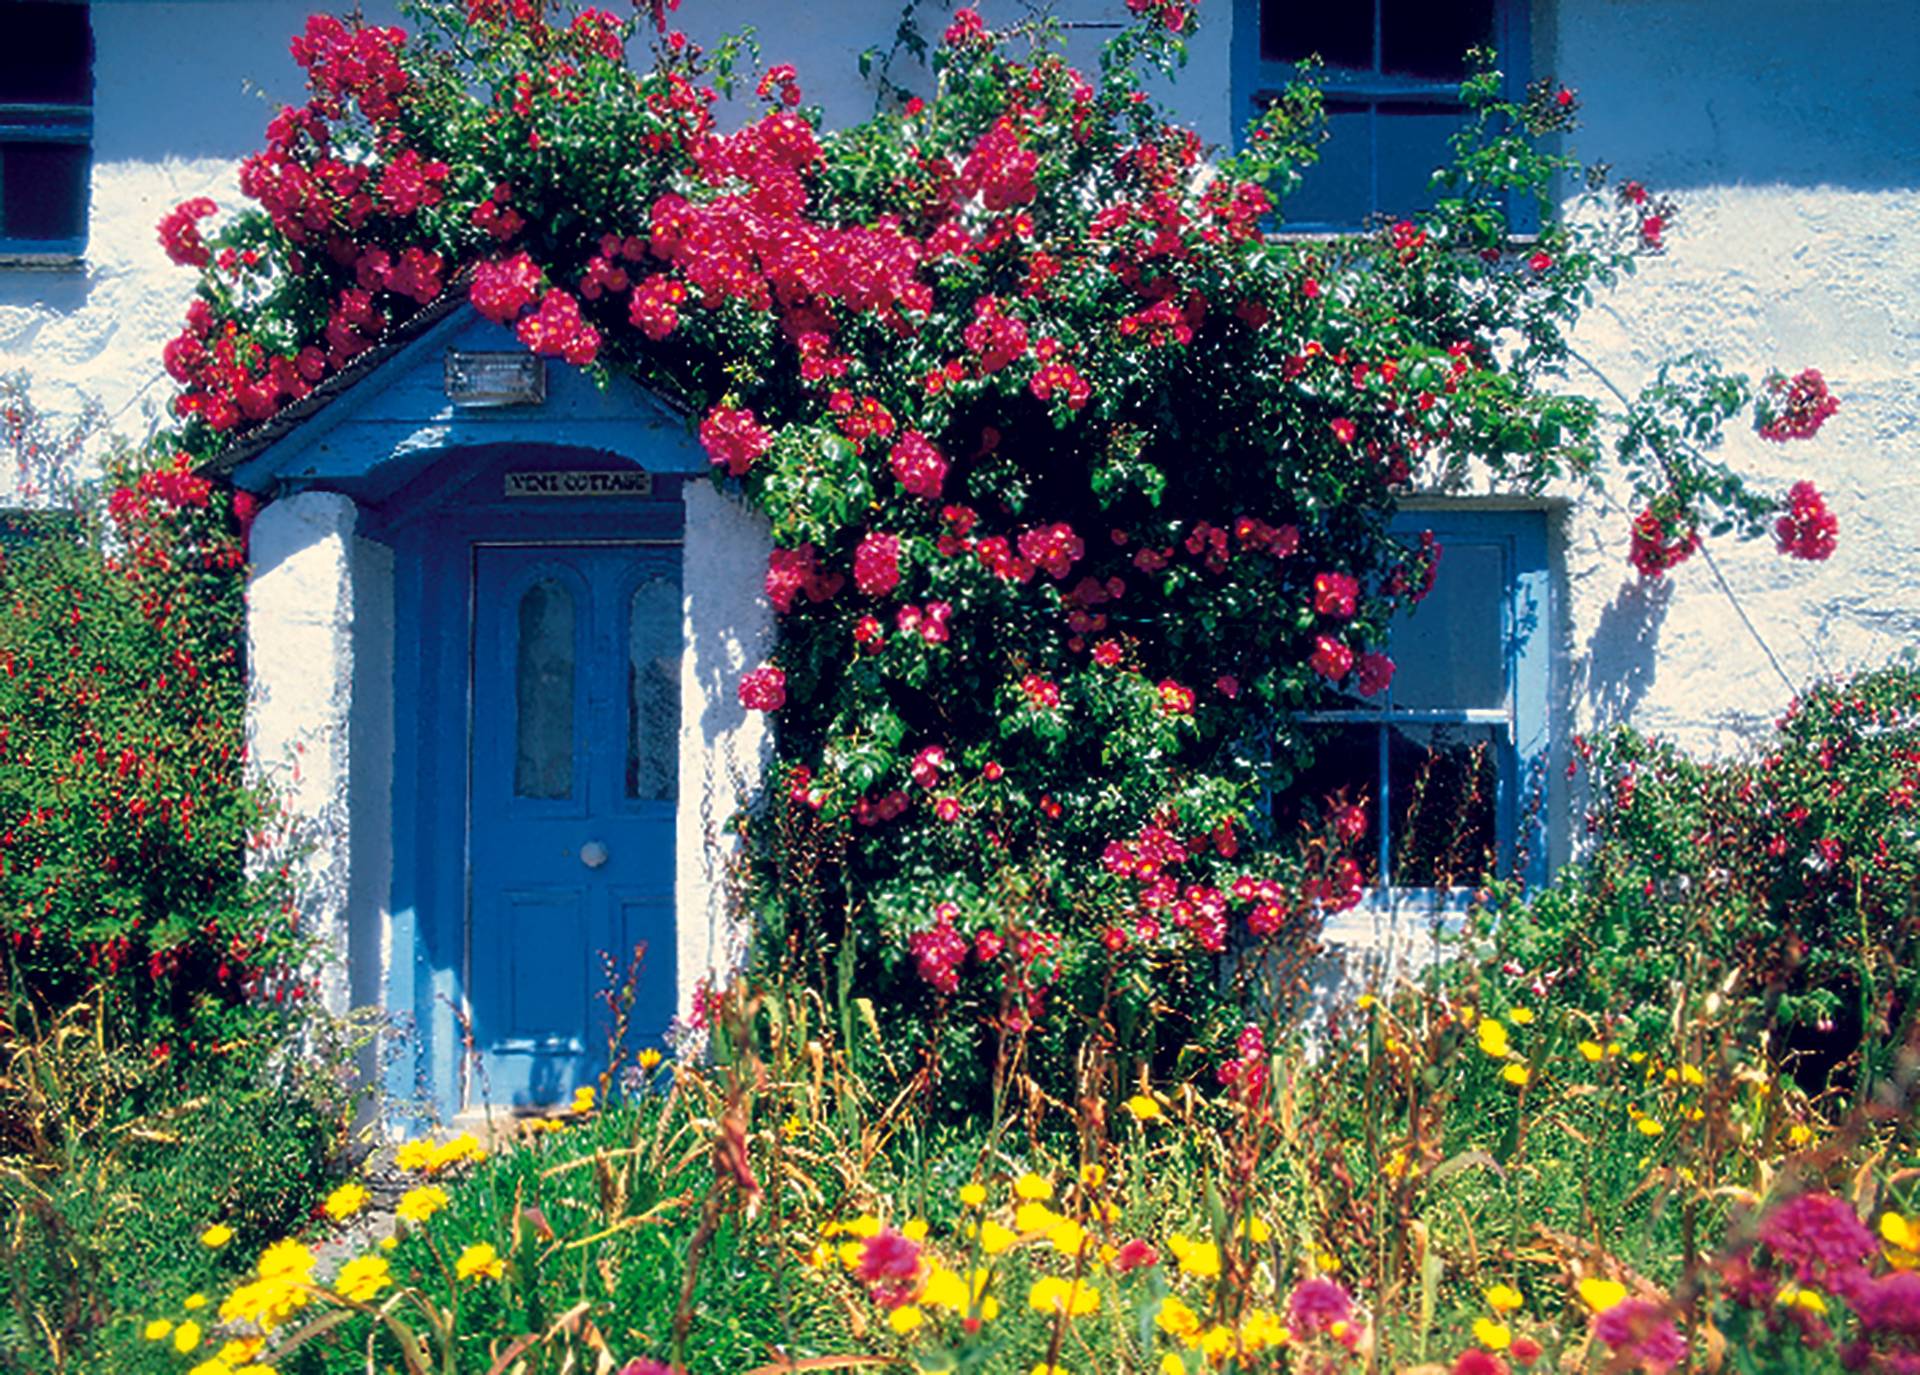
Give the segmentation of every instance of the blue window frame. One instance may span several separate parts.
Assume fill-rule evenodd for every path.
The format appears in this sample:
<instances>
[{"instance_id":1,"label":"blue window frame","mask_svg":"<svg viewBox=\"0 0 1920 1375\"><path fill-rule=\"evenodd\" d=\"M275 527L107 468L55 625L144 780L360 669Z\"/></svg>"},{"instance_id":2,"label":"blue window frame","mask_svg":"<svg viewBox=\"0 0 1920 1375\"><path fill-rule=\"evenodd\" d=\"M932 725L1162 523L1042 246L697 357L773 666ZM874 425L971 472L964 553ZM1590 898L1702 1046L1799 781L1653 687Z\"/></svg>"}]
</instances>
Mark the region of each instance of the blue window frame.
<instances>
[{"instance_id":1,"label":"blue window frame","mask_svg":"<svg viewBox=\"0 0 1920 1375\"><path fill-rule=\"evenodd\" d=\"M1356 229L1375 215L1407 216L1432 206L1432 171L1451 160L1447 140L1462 123L1459 86L1466 74L1465 53L1476 46L1496 49L1512 96L1523 92L1531 53L1527 0L1326 0L1314 5L1291 0L1236 0L1233 48L1235 103L1243 125L1295 77L1300 62L1316 54L1324 64L1320 73L1330 136L1297 191L1281 206L1285 231L1328 232Z\"/></svg>"},{"instance_id":2,"label":"blue window frame","mask_svg":"<svg viewBox=\"0 0 1920 1375\"><path fill-rule=\"evenodd\" d=\"M1550 630L1546 516L1542 511L1415 510L1396 518L1394 533L1411 544L1431 529L1441 549L1436 580L1428 597L1395 620L1388 649L1398 668L1386 693L1301 717L1302 729L1315 750L1313 764L1293 785L1288 797L1313 804L1336 792L1367 806L1368 832L1360 848L1368 882L1384 891L1470 889L1495 876L1517 875L1534 884L1545 880L1549 730ZM1281 819L1292 809L1282 800Z\"/></svg>"},{"instance_id":3,"label":"blue window frame","mask_svg":"<svg viewBox=\"0 0 1920 1375\"><path fill-rule=\"evenodd\" d=\"M93 44L88 5L60 0L0 0L0 153L0 258L61 260L79 257L86 245L92 134Z\"/></svg>"}]
</instances>

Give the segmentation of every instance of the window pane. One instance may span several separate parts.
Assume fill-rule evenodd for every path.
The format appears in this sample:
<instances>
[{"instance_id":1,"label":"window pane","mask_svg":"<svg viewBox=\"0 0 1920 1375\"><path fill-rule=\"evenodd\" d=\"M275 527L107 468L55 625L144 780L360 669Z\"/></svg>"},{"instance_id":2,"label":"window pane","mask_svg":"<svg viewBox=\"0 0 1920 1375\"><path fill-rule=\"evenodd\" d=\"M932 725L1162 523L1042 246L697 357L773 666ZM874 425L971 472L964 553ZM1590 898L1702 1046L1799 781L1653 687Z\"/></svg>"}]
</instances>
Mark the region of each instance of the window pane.
<instances>
[{"instance_id":1,"label":"window pane","mask_svg":"<svg viewBox=\"0 0 1920 1375\"><path fill-rule=\"evenodd\" d=\"M1448 726L1399 726L1388 729L1391 878L1393 885L1425 887L1475 886L1484 880L1497 858L1496 810L1500 747L1490 727Z\"/></svg>"},{"instance_id":2,"label":"window pane","mask_svg":"<svg viewBox=\"0 0 1920 1375\"><path fill-rule=\"evenodd\" d=\"M1304 727L1313 753L1312 762L1274 802L1275 835L1284 846L1301 834L1301 826L1325 820L1329 800L1362 806L1367 816L1367 832L1346 851L1360 864L1369 885L1377 881L1379 850L1376 803L1380 794L1379 753L1381 726L1369 723L1321 723Z\"/></svg>"},{"instance_id":3,"label":"window pane","mask_svg":"<svg viewBox=\"0 0 1920 1375\"><path fill-rule=\"evenodd\" d=\"M1448 541L1444 543L1432 592L1395 622L1390 643L1397 670L1391 688L1392 704L1398 708L1499 709L1505 705L1507 680L1502 611L1507 592L1504 553L1502 546Z\"/></svg>"},{"instance_id":4,"label":"window pane","mask_svg":"<svg viewBox=\"0 0 1920 1375\"><path fill-rule=\"evenodd\" d=\"M641 800L673 800L676 791L680 702L681 605L676 586L669 578L659 577L648 581L635 590L630 607L628 674L628 732L625 776L627 797Z\"/></svg>"},{"instance_id":5,"label":"window pane","mask_svg":"<svg viewBox=\"0 0 1920 1375\"><path fill-rule=\"evenodd\" d=\"M575 655L575 610L571 592L555 580L543 580L527 590L519 605L516 668L517 701L515 795L541 799L566 798L572 794Z\"/></svg>"},{"instance_id":6,"label":"window pane","mask_svg":"<svg viewBox=\"0 0 1920 1375\"><path fill-rule=\"evenodd\" d=\"M1327 100L1326 105L1329 136L1319 147L1319 161L1305 170L1300 188L1281 204L1281 215L1285 224L1358 226L1371 208L1371 116L1367 105L1358 102Z\"/></svg>"},{"instance_id":7,"label":"window pane","mask_svg":"<svg viewBox=\"0 0 1920 1375\"><path fill-rule=\"evenodd\" d=\"M1262 0L1260 11L1260 47L1263 60L1297 62L1316 54L1329 66L1373 69L1373 1L1365 0Z\"/></svg>"},{"instance_id":8,"label":"window pane","mask_svg":"<svg viewBox=\"0 0 1920 1375\"><path fill-rule=\"evenodd\" d=\"M10 143L0 148L0 236L17 240L60 240L78 238L84 234L87 194L88 149L82 145L54 143Z\"/></svg>"},{"instance_id":9,"label":"window pane","mask_svg":"<svg viewBox=\"0 0 1920 1375\"><path fill-rule=\"evenodd\" d=\"M0 8L0 104L88 104L91 100L90 52L91 40L87 5L39 0L10 0Z\"/></svg>"},{"instance_id":10,"label":"window pane","mask_svg":"<svg viewBox=\"0 0 1920 1375\"><path fill-rule=\"evenodd\" d=\"M1381 0L1382 69L1390 73L1455 81L1463 79L1466 73L1465 52L1475 46L1491 46L1494 40L1493 0L1452 0L1438 5L1431 0Z\"/></svg>"},{"instance_id":11,"label":"window pane","mask_svg":"<svg viewBox=\"0 0 1920 1375\"><path fill-rule=\"evenodd\" d=\"M1373 208L1395 217L1409 215L1430 208L1438 197L1431 180L1435 169L1453 162L1447 139L1462 126L1463 114L1458 108L1391 101L1377 107L1377 137L1379 153L1377 192L1378 202Z\"/></svg>"}]
</instances>

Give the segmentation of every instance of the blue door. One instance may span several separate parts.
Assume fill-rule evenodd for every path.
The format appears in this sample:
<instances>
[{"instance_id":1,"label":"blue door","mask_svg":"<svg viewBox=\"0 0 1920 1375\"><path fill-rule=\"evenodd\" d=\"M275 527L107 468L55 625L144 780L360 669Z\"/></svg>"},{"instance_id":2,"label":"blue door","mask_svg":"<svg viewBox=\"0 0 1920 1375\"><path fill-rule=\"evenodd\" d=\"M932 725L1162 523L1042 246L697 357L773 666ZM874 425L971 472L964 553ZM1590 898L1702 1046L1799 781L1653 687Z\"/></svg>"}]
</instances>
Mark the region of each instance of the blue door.
<instances>
[{"instance_id":1,"label":"blue door","mask_svg":"<svg viewBox=\"0 0 1920 1375\"><path fill-rule=\"evenodd\" d=\"M480 1073L466 1087L469 1104L531 1106L562 1101L606 1067L612 1023L606 994L640 942L647 948L630 1017L629 1042L657 1040L674 1010L673 864L682 638L678 548L609 544L476 546L469 833L469 998Z\"/></svg>"}]
</instances>

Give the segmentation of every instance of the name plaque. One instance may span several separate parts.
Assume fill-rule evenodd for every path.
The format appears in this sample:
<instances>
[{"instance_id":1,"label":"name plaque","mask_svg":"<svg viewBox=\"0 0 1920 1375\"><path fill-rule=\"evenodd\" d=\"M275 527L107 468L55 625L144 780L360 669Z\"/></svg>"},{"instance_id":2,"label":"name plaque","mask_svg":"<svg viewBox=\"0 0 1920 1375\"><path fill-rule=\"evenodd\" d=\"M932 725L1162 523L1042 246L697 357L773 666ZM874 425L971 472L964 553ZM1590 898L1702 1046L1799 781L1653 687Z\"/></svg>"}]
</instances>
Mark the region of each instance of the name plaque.
<instances>
[{"instance_id":1,"label":"name plaque","mask_svg":"<svg viewBox=\"0 0 1920 1375\"><path fill-rule=\"evenodd\" d=\"M652 475L645 470L627 469L618 471L578 470L507 472L504 481L504 497L509 498L649 497L652 493Z\"/></svg>"}]
</instances>

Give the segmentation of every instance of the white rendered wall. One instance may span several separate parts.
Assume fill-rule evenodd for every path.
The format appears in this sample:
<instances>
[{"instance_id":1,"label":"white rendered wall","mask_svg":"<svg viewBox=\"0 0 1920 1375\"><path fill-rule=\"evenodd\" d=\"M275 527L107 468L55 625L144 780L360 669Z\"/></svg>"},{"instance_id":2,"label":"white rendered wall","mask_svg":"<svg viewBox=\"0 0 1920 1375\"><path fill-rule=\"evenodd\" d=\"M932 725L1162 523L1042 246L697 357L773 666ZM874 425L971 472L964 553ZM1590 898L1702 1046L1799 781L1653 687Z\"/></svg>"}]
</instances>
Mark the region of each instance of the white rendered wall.
<instances>
[{"instance_id":1,"label":"white rendered wall","mask_svg":"<svg viewBox=\"0 0 1920 1375\"><path fill-rule=\"evenodd\" d=\"M331 1011L344 1012L357 989L349 968L349 914L354 887L350 799L358 803L351 766L355 666L353 562L356 509L349 497L313 491L273 501L259 515L251 528L251 567L247 597L247 643L250 678L247 723L249 759L254 776L273 788L294 843L308 848L296 871L301 884L300 913L309 931L318 934L325 953L321 976L322 1000Z\"/></svg>"},{"instance_id":2,"label":"white rendered wall","mask_svg":"<svg viewBox=\"0 0 1920 1375\"><path fill-rule=\"evenodd\" d=\"M1714 0L1561 0L1551 34L1557 73L1581 91L1583 124L1575 151L1680 200L1668 252L1603 300L1578 332L1578 346L1631 395L1668 354L1704 348L1738 371L1821 369L1842 406L1814 441L1777 446L1741 430L1724 450L1733 467L1779 491L1803 476L1817 483L1840 521L1839 550L1828 563L1804 563L1777 555L1770 540L1709 545L1735 596L1794 683L1883 662L1920 639L1920 590L1912 565L1920 543L1920 80L1920 6L1898 0L1836 8L1793 0L1757 0L1737 7ZM1726 752L1749 740L1786 705L1790 691L1698 555L1658 583L1644 584L1626 563L1628 513L1588 499L1572 511L1565 545L1573 729L1592 731L1625 720L1703 751Z\"/></svg>"},{"instance_id":3,"label":"white rendered wall","mask_svg":"<svg viewBox=\"0 0 1920 1375\"><path fill-rule=\"evenodd\" d=\"M685 518L682 579L685 652L682 663L679 798L676 820L676 899L678 1008L684 1017L703 978L740 966L746 939L728 904L728 870L741 848L727 824L757 791L774 744L767 714L742 708L736 690L741 674L767 660L776 645L775 625L762 586L771 539L766 520L708 481L689 481L684 486Z\"/></svg>"}]
</instances>

